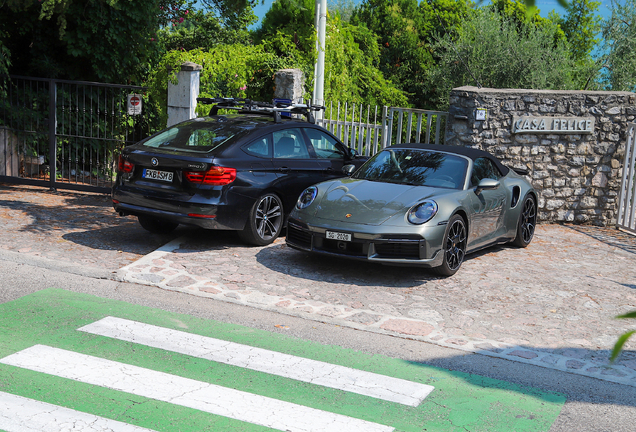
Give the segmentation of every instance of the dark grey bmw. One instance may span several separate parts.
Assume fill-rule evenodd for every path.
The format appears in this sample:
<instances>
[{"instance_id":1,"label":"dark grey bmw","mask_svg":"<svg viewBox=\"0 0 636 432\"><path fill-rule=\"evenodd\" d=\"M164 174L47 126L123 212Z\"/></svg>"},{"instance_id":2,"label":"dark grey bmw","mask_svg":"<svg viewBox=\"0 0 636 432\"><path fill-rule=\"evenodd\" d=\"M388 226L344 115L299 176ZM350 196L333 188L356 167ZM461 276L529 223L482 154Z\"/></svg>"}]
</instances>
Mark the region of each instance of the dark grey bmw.
<instances>
[{"instance_id":1,"label":"dark grey bmw","mask_svg":"<svg viewBox=\"0 0 636 432\"><path fill-rule=\"evenodd\" d=\"M310 185L333 178L344 176L342 169L345 164L361 165L367 158L358 156L324 128L304 120L281 117L281 109L252 108L239 105L236 113L198 118L178 124L124 149L119 158L116 182L112 189L113 207L121 215L135 215L144 229L156 233L165 233L173 230L180 224L220 230L236 230L245 242L257 245L268 245L278 237L300 193Z\"/></svg>"}]
</instances>

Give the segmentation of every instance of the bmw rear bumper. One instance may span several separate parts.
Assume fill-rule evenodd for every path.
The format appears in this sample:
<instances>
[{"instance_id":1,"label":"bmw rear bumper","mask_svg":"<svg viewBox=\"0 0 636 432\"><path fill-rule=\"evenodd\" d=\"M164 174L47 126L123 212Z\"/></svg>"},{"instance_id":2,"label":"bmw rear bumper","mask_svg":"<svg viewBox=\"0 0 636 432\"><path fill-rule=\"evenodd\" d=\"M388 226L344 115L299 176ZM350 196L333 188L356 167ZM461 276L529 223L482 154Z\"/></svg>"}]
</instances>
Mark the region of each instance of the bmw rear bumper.
<instances>
[{"instance_id":1,"label":"bmw rear bumper","mask_svg":"<svg viewBox=\"0 0 636 432\"><path fill-rule=\"evenodd\" d=\"M310 226L294 219L288 219L286 242L288 246L298 250L351 259L375 262L392 265L403 266L420 266L430 268L436 267L442 264L441 242L431 242L419 234L391 233L373 234L346 230L352 235L351 242L328 239L325 232L330 228ZM441 233L441 239L446 226L440 226ZM342 231L342 228L335 228L336 231Z\"/></svg>"},{"instance_id":2,"label":"bmw rear bumper","mask_svg":"<svg viewBox=\"0 0 636 432\"><path fill-rule=\"evenodd\" d=\"M116 212L122 215L147 216L191 226L207 229L228 230L239 230L243 229L253 202L248 199L234 194L234 199L226 202L217 199L209 200L194 196L187 201L182 200L154 197L123 190L112 190L113 206Z\"/></svg>"}]
</instances>

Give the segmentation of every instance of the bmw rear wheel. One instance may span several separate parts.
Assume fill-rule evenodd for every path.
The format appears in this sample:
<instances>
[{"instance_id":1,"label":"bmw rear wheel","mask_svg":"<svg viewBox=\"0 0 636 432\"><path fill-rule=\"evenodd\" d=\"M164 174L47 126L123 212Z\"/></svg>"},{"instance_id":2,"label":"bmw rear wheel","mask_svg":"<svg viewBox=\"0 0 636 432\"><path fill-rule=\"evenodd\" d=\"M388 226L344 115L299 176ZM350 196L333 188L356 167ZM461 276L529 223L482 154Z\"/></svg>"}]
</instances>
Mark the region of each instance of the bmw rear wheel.
<instances>
[{"instance_id":1,"label":"bmw rear wheel","mask_svg":"<svg viewBox=\"0 0 636 432\"><path fill-rule=\"evenodd\" d=\"M463 218L458 215L454 215L449 221L447 225L444 237L442 253L444 254L442 264L434 269L439 274L445 276L450 276L456 273L462 264L466 253L467 241L467 234L466 225Z\"/></svg>"},{"instance_id":2,"label":"bmw rear wheel","mask_svg":"<svg viewBox=\"0 0 636 432\"><path fill-rule=\"evenodd\" d=\"M247 243L260 246L271 244L279 235L282 229L284 215L282 202L278 196L274 194L267 194L260 197L254 204L249 213L245 228L239 232L240 238Z\"/></svg>"},{"instance_id":3,"label":"bmw rear wheel","mask_svg":"<svg viewBox=\"0 0 636 432\"><path fill-rule=\"evenodd\" d=\"M526 195L523 205L518 224L516 237L512 243L515 246L524 248L529 245L533 237L535 230L537 218L537 208L535 198L531 195Z\"/></svg>"},{"instance_id":4,"label":"bmw rear wheel","mask_svg":"<svg viewBox=\"0 0 636 432\"><path fill-rule=\"evenodd\" d=\"M139 215L138 218L140 224L143 228L152 233L159 234L167 234L171 232L176 229L179 224L171 221L155 218L148 216Z\"/></svg>"}]
</instances>

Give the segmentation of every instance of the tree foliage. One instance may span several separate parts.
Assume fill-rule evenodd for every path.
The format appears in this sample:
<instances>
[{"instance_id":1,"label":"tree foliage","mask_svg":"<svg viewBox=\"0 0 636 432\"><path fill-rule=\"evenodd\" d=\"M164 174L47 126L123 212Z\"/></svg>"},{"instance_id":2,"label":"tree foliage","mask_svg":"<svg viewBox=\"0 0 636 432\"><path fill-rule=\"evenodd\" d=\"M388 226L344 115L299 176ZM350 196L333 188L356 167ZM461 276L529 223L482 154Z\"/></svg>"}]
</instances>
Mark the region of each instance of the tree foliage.
<instances>
[{"instance_id":1,"label":"tree foliage","mask_svg":"<svg viewBox=\"0 0 636 432\"><path fill-rule=\"evenodd\" d=\"M414 106L432 108L431 102L432 86L427 80L427 72L435 63L435 54L432 48L433 34L454 34L471 12L471 3L467 1L437 0L419 2L416 0L365 0L352 16L351 23L358 26L365 26L376 35L380 50L378 66L385 76L408 94Z\"/></svg>"},{"instance_id":2,"label":"tree foliage","mask_svg":"<svg viewBox=\"0 0 636 432\"><path fill-rule=\"evenodd\" d=\"M90 80L109 82L141 82L147 73L149 66L159 54L158 46L154 40L156 31L177 17L188 3L184 0L153 0L141 2L125 2L121 0L43 0L43 1L4 3L0 7L0 34L5 34L4 43L11 53L11 71L24 75L44 77Z\"/></svg>"},{"instance_id":3,"label":"tree foliage","mask_svg":"<svg viewBox=\"0 0 636 432\"><path fill-rule=\"evenodd\" d=\"M557 25L536 27L530 23L520 23L499 13L495 8L489 7L480 10L460 28L457 40L453 41L451 35L447 34L439 39L433 48L440 54L440 61L431 71L431 81L439 84L437 101L440 105L446 101L450 90L454 87L469 85L497 88L570 89L574 87L572 76L575 66L568 51L566 43L554 38L558 30Z\"/></svg>"},{"instance_id":4,"label":"tree foliage","mask_svg":"<svg viewBox=\"0 0 636 432\"><path fill-rule=\"evenodd\" d=\"M232 27L227 26L227 21L220 17L215 12L198 10L190 13L185 21L178 26L166 27L158 31L158 39L163 51L179 50L184 51L199 49L210 49L219 45L249 44L252 40L248 27L254 23L257 19L249 6L241 16L235 15L233 19Z\"/></svg>"},{"instance_id":5,"label":"tree foliage","mask_svg":"<svg viewBox=\"0 0 636 432\"><path fill-rule=\"evenodd\" d=\"M176 83L177 73L183 63L189 61L203 66L200 76L200 97L243 97L258 100L271 100L273 96L273 76L277 70L297 66L289 60L265 51L262 45L244 45L220 45L208 50L197 49L190 51L171 51L166 53L153 71L149 82L151 99L156 102L163 122L167 119L167 95L168 81ZM203 115L209 111L209 107L200 106L196 109L198 114Z\"/></svg>"},{"instance_id":6,"label":"tree foliage","mask_svg":"<svg viewBox=\"0 0 636 432\"><path fill-rule=\"evenodd\" d=\"M601 66L603 70L604 86L609 89L627 91L636 91L636 3L632 0L628 0L622 3L614 3L610 18L602 25L602 32L604 39L604 48L605 54L601 61Z\"/></svg>"},{"instance_id":7,"label":"tree foliage","mask_svg":"<svg viewBox=\"0 0 636 432\"><path fill-rule=\"evenodd\" d=\"M384 77L381 71L375 67L379 57L379 51L373 34L364 27L353 26L343 22L338 17L334 17L329 21L326 41L325 62L325 100L347 102L364 103L372 105L384 105L405 106L409 103L405 93L399 89Z\"/></svg>"}]
</instances>

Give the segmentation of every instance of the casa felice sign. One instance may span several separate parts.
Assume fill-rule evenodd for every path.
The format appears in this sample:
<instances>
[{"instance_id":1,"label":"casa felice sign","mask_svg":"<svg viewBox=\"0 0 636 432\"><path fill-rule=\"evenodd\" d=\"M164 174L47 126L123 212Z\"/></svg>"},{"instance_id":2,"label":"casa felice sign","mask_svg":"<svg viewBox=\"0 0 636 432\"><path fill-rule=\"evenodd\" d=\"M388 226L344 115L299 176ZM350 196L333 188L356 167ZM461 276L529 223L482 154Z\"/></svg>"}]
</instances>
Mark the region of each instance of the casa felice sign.
<instances>
[{"instance_id":1,"label":"casa felice sign","mask_svg":"<svg viewBox=\"0 0 636 432\"><path fill-rule=\"evenodd\" d=\"M595 121L595 117L551 117L517 116L513 117L512 133L544 133L567 134L590 134L594 132Z\"/></svg>"}]
</instances>

